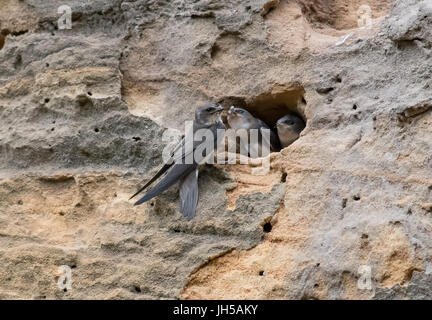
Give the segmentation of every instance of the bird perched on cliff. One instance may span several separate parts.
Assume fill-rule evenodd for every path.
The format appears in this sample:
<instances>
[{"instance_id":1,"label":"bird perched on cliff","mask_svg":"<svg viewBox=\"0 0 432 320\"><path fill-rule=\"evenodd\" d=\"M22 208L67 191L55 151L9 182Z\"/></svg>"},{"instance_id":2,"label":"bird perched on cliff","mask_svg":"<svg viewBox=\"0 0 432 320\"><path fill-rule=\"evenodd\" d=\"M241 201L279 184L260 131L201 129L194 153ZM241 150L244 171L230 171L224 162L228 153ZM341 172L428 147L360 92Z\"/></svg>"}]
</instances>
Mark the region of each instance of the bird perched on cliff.
<instances>
[{"instance_id":1,"label":"bird perched on cliff","mask_svg":"<svg viewBox=\"0 0 432 320\"><path fill-rule=\"evenodd\" d=\"M135 204L136 206L148 201L157 196L177 182L180 182L180 197L181 201L180 212L189 220L195 216L198 197L198 167L199 163L197 163L194 154L198 146L204 143L201 141L195 141L194 136L201 129L205 129L212 133L212 141L205 141L205 143L210 145L212 152L206 155L206 148L202 154L203 158L210 157L217 145L223 140L223 135L217 133L217 129L225 129L225 126L221 119L220 114L225 108L218 104L211 102L197 108L195 112L195 119L193 123L193 131L188 139L188 135L182 140L171 154L171 158L162 167L149 181L130 198L131 199L143 191L161 176L166 173L162 179L140 199ZM191 161L186 161L189 156Z\"/></svg>"},{"instance_id":2,"label":"bird perched on cliff","mask_svg":"<svg viewBox=\"0 0 432 320\"><path fill-rule=\"evenodd\" d=\"M229 126L233 129L237 131L241 129L245 129L248 133L249 145L247 146L248 150L245 150L245 146L240 145L242 154L251 156L254 155L262 155L262 146L265 141L267 146L270 146L270 151L279 151L279 143L277 135L272 131L266 123L259 119L254 117L251 113L244 109L231 106L228 112L227 119ZM258 141L255 142L251 141L251 130L254 129L258 130ZM263 135L264 130L268 130L269 133L269 141L262 140L268 136Z\"/></svg>"},{"instance_id":3,"label":"bird perched on cliff","mask_svg":"<svg viewBox=\"0 0 432 320\"><path fill-rule=\"evenodd\" d=\"M299 117L294 114L288 114L278 120L276 125L279 139L281 143L282 148L286 148L299 138L301 131L305 128L305 124L303 120Z\"/></svg>"}]
</instances>

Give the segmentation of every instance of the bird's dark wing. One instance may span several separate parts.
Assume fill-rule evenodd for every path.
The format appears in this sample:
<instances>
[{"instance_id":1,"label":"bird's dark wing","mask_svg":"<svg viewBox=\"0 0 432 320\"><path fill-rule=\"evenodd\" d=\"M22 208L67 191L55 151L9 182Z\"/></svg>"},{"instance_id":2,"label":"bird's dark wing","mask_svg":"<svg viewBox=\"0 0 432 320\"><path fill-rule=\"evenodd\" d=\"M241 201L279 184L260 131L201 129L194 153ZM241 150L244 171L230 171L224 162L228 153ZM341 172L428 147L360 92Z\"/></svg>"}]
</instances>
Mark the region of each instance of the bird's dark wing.
<instances>
[{"instance_id":1,"label":"bird's dark wing","mask_svg":"<svg viewBox=\"0 0 432 320\"><path fill-rule=\"evenodd\" d=\"M166 172L174 163L176 160L175 156L179 149L183 148L183 147L185 143L184 136L183 136L181 140L174 149L171 154L171 157L168 163L165 163L159 171L142 187L133 195L128 199L130 200L143 191L150 185Z\"/></svg>"},{"instance_id":2,"label":"bird's dark wing","mask_svg":"<svg viewBox=\"0 0 432 320\"><path fill-rule=\"evenodd\" d=\"M170 164L164 164L164 165L150 180L133 195L128 199L130 200L143 191L150 185L155 181L169 169L173 164L172 163Z\"/></svg>"},{"instance_id":3,"label":"bird's dark wing","mask_svg":"<svg viewBox=\"0 0 432 320\"><path fill-rule=\"evenodd\" d=\"M196 210L198 199L198 169L191 172L180 181L180 197L181 201L180 212L189 220L193 219L196 214Z\"/></svg>"},{"instance_id":4,"label":"bird's dark wing","mask_svg":"<svg viewBox=\"0 0 432 320\"><path fill-rule=\"evenodd\" d=\"M151 180L133 196L139 193L147 187L165 172L167 172L166 174L156 186L150 190L147 194L135 203L136 206L149 200L158 195L167 189L181 179L186 176L198 166L194 161L192 164L185 164L188 156L191 155L193 159L194 155L193 153L201 141L186 141L183 139L182 141L173 153L172 158L173 163L170 165L166 163ZM193 131L194 133L199 129L209 129L213 132L215 141L214 142L216 146L222 138L217 136L217 129L224 129L225 127L222 122L217 124L210 126L201 126L194 124ZM181 152L175 152L181 149ZM193 138L193 135L188 137Z\"/></svg>"},{"instance_id":5,"label":"bird's dark wing","mask_svg":"<svg viewBox=\"0 0 432 320\"><path fill-rule=\"evenodd\" d=\"M280 151L281 147L278 135L272 130L270 128L270 141L271 151L276 152Z\"/></svg>"},{"instance_id":6,"label":"bird's dark wing","mask_svg":"<svg viewBox=\"0 0 432 320\"><path fill-rule=\"evenodd\" d=\"M270 141L266 141L269 146L270 144L271 151L275 152L280 150L280 144L278 136L273 132L265 122L259 119L258 120L260 126L260 130L264 129L268 129L270 132Z\"/></svg>"},{"instance_id":7,"label":"bird's dark wing","mask_svg":"<svg viewBox=\"0 0 432 320\"><path fill-rule=\"evenodd\" d=\"M170 187L181 179L186 176L197 168L197 164L188 164L178 163L173 165L173 166L161 180L150 190L140 199L133 205L139 205L150 200L158 195Z\"/></svg>"}]
</instances>

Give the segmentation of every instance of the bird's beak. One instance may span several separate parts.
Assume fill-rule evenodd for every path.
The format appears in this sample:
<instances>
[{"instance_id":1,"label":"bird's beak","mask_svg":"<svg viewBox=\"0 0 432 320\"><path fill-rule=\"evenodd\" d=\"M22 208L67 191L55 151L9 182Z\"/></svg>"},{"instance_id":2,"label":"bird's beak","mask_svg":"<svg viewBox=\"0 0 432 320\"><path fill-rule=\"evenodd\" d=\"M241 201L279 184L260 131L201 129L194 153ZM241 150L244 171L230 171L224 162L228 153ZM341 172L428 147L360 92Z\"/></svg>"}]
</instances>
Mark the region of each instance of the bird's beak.
<instances>
[{"instance_id":1,"label":"bird's beak","mask_svg":"<svg viewBox=\"0 0 432 320\"><path fill-rule=\"evenodd\" d=\"M218 106L214 112L212 113L219 113L225 110L225 109L222 105L218 105Z\"/></svg>"}]
</instances>

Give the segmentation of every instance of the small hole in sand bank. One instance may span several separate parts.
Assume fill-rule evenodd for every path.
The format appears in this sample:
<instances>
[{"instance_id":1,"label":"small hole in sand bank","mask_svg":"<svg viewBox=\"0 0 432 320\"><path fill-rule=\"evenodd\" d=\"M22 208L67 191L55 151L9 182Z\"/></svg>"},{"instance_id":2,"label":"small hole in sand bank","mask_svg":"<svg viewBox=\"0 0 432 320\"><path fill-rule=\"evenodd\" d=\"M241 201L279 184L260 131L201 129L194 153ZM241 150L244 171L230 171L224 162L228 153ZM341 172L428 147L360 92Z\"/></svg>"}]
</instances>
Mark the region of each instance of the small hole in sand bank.
<instances>
[{"instance_id":1,"label":"small hole in sand bank","mask_svg":"<svg viewBox=\"0 0 432 320\"><path fill-rule=\"evenodd\" d=\"M324 95L328 94L334 90L334 88L333 87L329 87L327 88L320 88L316 89L317 93L318 93L322 95Z\"/></svg>"},{"instance_id":2,"label":"small hole in sand bank","mask_svg":"<svg viewBox=\"0 0 432 320\"><path fill-rule=\"evenodd\" d=\"M100 131L99 128L95 128L94 131L97 133Z\"/></svg>"},{"instance_id":3,"label":"small hole in sand bank","mask_svg":"<svg viewBox=\"0 0 432 320\"><path fill-rule=\"evenodd\" d=\"M137 293L141 293L141 288L138 286L134 286L134 291Z\"/></svg>"},{"instance_id":4,"label":"small hole in sand bank","mask_svg":"<svg viewBox=\"0 0 432 320\"><path fill-rule=\"evenodd\" d=\"M260 270L258 274L260 275L258 276L263 276L264 275L264 271L262 270L261 271Z\"/></svg>"},{"instance_id":5,"label":"small hole in sand bank","mask_svg":"<svg viewBox=\"0 0 432 320\"><path fill-rule=\"evenodd\" d=\"M18 200L17 204L19 205L23 205L23 201L22 200Z\"/></svg>"},{"instance_id":6,"label":"small hole in sand bank","mask_svg":"<svg viewBox=\"0 0 432 320\"><path fill-rule=\"evenodd\" d=\"M92 96L92 92L89 91L87 94L90 96Z\"/></svg>"},{"instance_id":7,"label":"small hole in sand bank","mask_svg":"<svg viewBox=\"0 0 432 320\"><path fill-rule=\"evenodd\" d=\"M44 103L49 103L50 101L50 99L49 98L45 98L44 101Z\"/></svg>"},{"instance_id":8,"label":"small hole in sand bank","mask_svg":"<svg viewBox=\"0 0 432 320\"><path fill-rule=\"evenodd\" d=\"M272 226L270 222L268 222L264 224L263 226L263 230L266 234L267 233L271 232L272 228Z\"/></svg>"},{"instance_id":9,"label":"small hole in sand bank","mask_svg":"<svg viewBox=\"0 0 432 320\"><path fill-rule=\"evenodd\" d=\"M287 174L288 173L284 172L281 177L281 183L285 183L286 182Z\"/></svg>"},{"instance_id":10,"label":"small hole in sand bank","mask_svg":"<svg viewBox=\"0 0 432 320\"><path fill-rule=\"evenodd\" d=\"M353 198L354 201L358 201L362 198L358 195L354 195Z\"/></svg>"},{"instance_id":11,"label":"small hole in sand bank","mask_svg":"<svg viewBox=\"0 0 432 320\"><path fill-rule=\"evenodd\" d=\"M353 110L357 110L358 107L357 104L354 104L353 106Z\"/></svg>"}]
</instances>

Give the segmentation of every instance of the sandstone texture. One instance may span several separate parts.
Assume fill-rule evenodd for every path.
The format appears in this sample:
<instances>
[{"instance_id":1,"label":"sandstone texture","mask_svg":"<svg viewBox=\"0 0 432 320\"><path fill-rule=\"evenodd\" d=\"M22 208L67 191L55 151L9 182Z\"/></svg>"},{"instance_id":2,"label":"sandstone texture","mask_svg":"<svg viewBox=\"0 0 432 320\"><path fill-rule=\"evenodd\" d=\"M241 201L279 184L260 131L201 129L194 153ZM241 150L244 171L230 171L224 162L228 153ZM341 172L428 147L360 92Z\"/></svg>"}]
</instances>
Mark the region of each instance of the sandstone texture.
<instances>
[{"instance_id":1,"label":"sandstone texture","mask_svg":"<svg viewBox=\"0 0 432 320\"><path fill-rule=\"evenodd\" d=\"M79 1L40 0L3 0L0 15L0 299L431 299L432 263L432 0L189 0L91 0ZM163 135L167 128L181 130L197 105L208 100L245 107L271 125L288 110L297 111L308 123L297 142L271 156L271 171L265 176L252 175L253 165L205 165L200 172L200 199L196 218L188 222L178 212L178 188L173 188L138 208L129 199L139 182L152 176L162 163ZM58 29L59 7L66 4L72 9L72 29ZM70 266L72 278L71 289L58 288L59 266ZM359 9L363 5L369 5L372 23L359 29ZM370 288L359 286L364 266L371 268Z\"/></svg>"}]
</instances>

